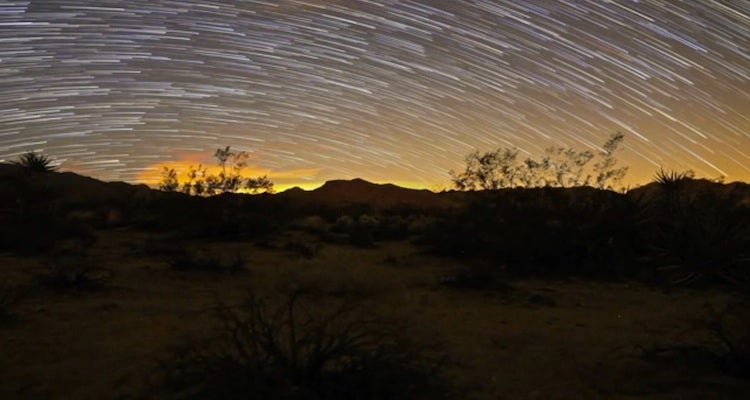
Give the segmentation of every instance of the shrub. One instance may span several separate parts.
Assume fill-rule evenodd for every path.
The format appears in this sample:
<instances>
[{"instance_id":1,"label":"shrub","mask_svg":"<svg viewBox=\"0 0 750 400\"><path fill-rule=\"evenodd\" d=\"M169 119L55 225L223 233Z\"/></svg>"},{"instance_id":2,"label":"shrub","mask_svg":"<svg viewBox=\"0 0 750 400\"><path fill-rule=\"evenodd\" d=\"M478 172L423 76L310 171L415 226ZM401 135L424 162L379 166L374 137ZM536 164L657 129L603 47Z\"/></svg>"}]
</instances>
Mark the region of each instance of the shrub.
<instances>
[{"instance_id":1,"label":"shrub","mask_svg":"<svg viewBox=\"0 0 750 400\"><path fill-rule=\"evenodd\" d=\"M273 193L274 183L266 176L247 178L243 177L243 169L247 167L250 154L245 151L233 151L229 145L224 148L218 148L213 155L217 161L217 166L220 170L217 175L209 173L207 168L201 165L188 167L185 180L180 181L178 172L175 168L164 167L162 171L162 179L158 185L159 190L170 192L182 191L182 193L199 196L211 196L223 193L234 193L243 188L253 194L262 193Z\"/></svg>"},{"instance_id":2,"label":"shrub","mask_svg":"<svg viewBox=\"0 0 750 400\"><path fill-rule=\"evenodd\" d=\"M329 227L328 223L325 219L320 216L316 215L311 215L294 221L290 224L290 228L294 229L298 229L306 232L315 234L324 235L328 231Z\"/></svg>"},{"instance_id":3,"label":"shrub","mask_svg":"<svg viewBox=\"0 0 750 400\"><path fill-rule=\"evenodd\" d=\"M728 374L745 378L750 378L750 300L746 297L744 298L731 300L720 310L712 310L712 314L706 325L709 331L718 344L712 350L722 370Z\"/></svg>"},{"instance_id":4,"label":"shrub","mask_svg":"<svg viewBox=\"0 0 750 400\"><path fill-rule=\"evenodd\" d=\"M353 218L347 215L341 216L337 219L331 229L332 234L327 235L328 238L333 238L337 234L347 235L340 238L345 239L352 245L362 247L372 247L375 243L375 234L380 225L380 220L367 214L360 214L357 218Z\"/></svg>"},{"instance_id":5,"label":"shrub","mask_svg":"<svg viewBox=\"0 0 750 400\"><path fill-rule=\"evenodd\" d=\"M79 224L65 221L60 217L57 208L59 193L34 179L28 179L15 177L1 182L6 192L0 200L0 225L5 229L0 229L0 249L12 251L23 254L36 254L46 251L54 246L60 239L83 235L77 232Z\"/></svg>"},{"instance_id":6,"label":"shrub","mask_svg":"<svg viewBox=\"0 0 750 400\"><path fill-rule=\"evenodd\" d=\"M285 249L295 255L295 256L308 259L312 259L316 257L320 251L321 247L319 243L314 242L296 241L297 240L288 242L284 247Z\"/></svg>"},{"instance_id":7,"label":"shrub","mask_svg":"<svg viewBox=\"0 0 750 400\"><path fill-rule=\"evenodd\" d=\"M274 305L267 299L251 295L241 308L218 307L217 314L222 327L216 337L211 340L190 343L175 349L169 358L161 364L167 390L189 399L284 399L293 400L362 399L434 399L447 388L439 375L441 364L378 320L356 312L353 307L343 306L330 313L317 312L302 302L299 294L295 293Z\"/></svg>"},{"instance_id":8,"label":"shrub","mask_svg":"<svg viewBox=\"0 0 750 400\"><path fill-rule=\"evenodd\" d=\"M557 187L594 186L601 189L614 190L627 173L628 167L616 167L617 161L613 155L624 138L623 134L617 132L607 140L599 153L595 154L589 150L579 151L571 148L551 147L546 150L546 155L538 161L530 157L523 160L519 159L520 150L512 148L500 148L482 153L476 151L466 156L464 172L449 171L454 185L459 190L475 190L480 189L489 190L520 187ZM598 156L598 161L591 167L586 166Z\"/></svg>"},{"instance_id":9,"label":"shrub","mask_svg":"<svg viewBox=\"0 0 750 400\"><path fill-rule=\"evenodd\" d=\"M589 188L582 190L578 199L571 195L575 189L543 188L539 189L518 189L473 193L469 202L463 209L448 213L420 238L420 243L427 245L437 254L467 260L481 260L498 265L505 265L513 276L583 276L607 278L616 278L634 255L632 235L637 231L633 216L635 209L621 195Z\"/></svg>"},{"instance_id":10,"label":"shrub","mask_svg":"<svg viewBox=\"0 0 750 400\"><path fill-rule=\"evenodd\" d=\"M52 256L47 263L47 271L41 274L36 278L41 285L53 289L63 291L85 292L102 288L109 277L109 273L104 270L99 268L95 268L85 254L58 254Z\"/></svg>"},{"instance_id":11,"label":"shrub","mask_svg":"<svg viewBox=\"0 0 750 400\"><path fill-rule=\"evenodd\" d=\"M245 258L238 254L229 259L210 254L204 251L192 251L185 250L181 251L177 251L167 257L166 261L170 268L177 271L204 271L226 273L240 272L245 270L245 266L246 262Z\"/></svg>"},{"instance_id":12,"label":"shrub","mask_svg":"<svg viewBox=\"0 0 750 400\"><path fill-rule=\"evenodd\" d=\"M661 193L654 199L648 212L649 221L642 231L642 239L658 271L673 284L704 284L721 282L740 287L750 286L750 209L738 207L729 200L710 190L700 192L692 191L688 197L684 177L679 177L661 184Z\"/></svg>"}]
</instances>

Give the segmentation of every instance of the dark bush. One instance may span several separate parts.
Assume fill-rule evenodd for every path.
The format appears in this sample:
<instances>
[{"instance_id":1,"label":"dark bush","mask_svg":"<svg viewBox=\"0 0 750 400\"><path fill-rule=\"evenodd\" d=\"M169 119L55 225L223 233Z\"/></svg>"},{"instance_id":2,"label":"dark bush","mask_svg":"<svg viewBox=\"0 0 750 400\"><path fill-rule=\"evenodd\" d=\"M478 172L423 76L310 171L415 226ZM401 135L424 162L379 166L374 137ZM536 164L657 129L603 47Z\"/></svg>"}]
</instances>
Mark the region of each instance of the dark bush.
<instances>
[{"instance_id":1,"label":"dark bush","mask_svg":"<svg viewBox=\"0 0 750 400\"><path fill-rule=\"evenodd\" d=\"M86 254L57 254L50 257L47 263L47 270L43 273L37 276L38 284L51 289L61 291L86 292L103 288L110 275L108 271L94 266Z\"/></svg>"},{"instance_id":2,"label":"dark bush","mask_svg":"<svg viewBox=\"0 0 750 400\"><path fill-rule=\"evenodd\" d=\"M706 324L709 331L718 343L712 349L722 370L728 374L745 378L750 378L750 302L747 296L742 298L731 300L720 310L713 310L711 317Z\"/></svg>"},{"instance_id":3,"label":"dark bush","mask_svg":"<svg viewBox=\"0 0 750 400\"><path fill-rule=\"evenodd\" d=\"M194 342L177 348L161 366L168 392L182 399L286 399L290 400L367 399L435 399L444 395L447 387L440 377L440 363L428 356L414 343L399 336L396 330L347 306L328 313L318 312L301 301L300 295L296 294L274 305L269 300L251 296L241 308L221 307L217 309L221 328L216 337L206 341Z\"/></svg>"},{"instance_id":4,"label":"dark bush","mask_svg":"<svg viewBox=\"0 0 750 400\"><path fill-rule=\"evenodd\" d=\"M177 271L203 271L225 273L244 272L246 262L245 258L238 254L230 258L214 255L204 251L195 251L183 250L181 251L176 251L168 256L165 259L170 268Z\"/></svg>"},{"instance_id":5,"label":"dark bush","mask_svg":"<svg viewBox=\"0 0 750 400\"><path fill-rule=\"evenodd\" d=\"M642 227L640 237L644 251L652 265L667 283L683 285L709 285L720 283L741 287L750 287L750 208L738 206L729 199L710 187L703 189L690 188L697 183L682 176L660 184L659 191L648 203L646 211L646 222Z\"/></svg>"},{"instance_id":6,"label":"dark bush","mask_svg":"<svg viewBox=\"0 0 750 400\"><path fill-rule=\"evenodd\" d=\"M636 258L634 237L638 227L635 215L637 208L622 195L613 192L599 191L590 188L570 189L545 188L541 189L518 189L475 193L464 209L446 215L420 238L418 243L425 244L436 254L467 260L477 260L491 264L507 266L509 272L515 276L579 276L613 278L626 274L625 268Z\"/></svg>"}]
</instances>

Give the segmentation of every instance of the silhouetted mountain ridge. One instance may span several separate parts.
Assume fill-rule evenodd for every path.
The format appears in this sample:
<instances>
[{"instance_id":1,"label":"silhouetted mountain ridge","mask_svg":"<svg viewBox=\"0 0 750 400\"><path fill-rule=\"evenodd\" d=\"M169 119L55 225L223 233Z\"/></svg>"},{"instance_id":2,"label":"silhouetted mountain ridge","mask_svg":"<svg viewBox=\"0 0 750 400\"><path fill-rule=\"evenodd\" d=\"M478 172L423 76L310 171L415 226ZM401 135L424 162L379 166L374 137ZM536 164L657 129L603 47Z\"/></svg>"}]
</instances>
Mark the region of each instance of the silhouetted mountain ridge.
<instances>
[{"instance_id":1,"label":"silhouetted mountain ridge","mask_svg":"<svg viewBox=\"0 0 750 400\"><path fill-rule=\"evenodd\" d=\"M390 183L378 184L359 178L349 180L331 180L326 182L319 188L309 191L296 187L273 195L253 196L259 200L273 198L300 204L318 204L331 207L359 204L365 204L374 208L415 207L429 209L454 208L475 195L471 192L452 191L437 193L424 189L413 189L401 187ZM118 202L134 197L147 198L159 197L167 195L188 196L180 194L168 194L141 184L134 185L124 182L106 182L72 172L31 173L18 166L11 164L0 164L0 196L7 197L19 186L31 184L38 186L70 202L83 203ZM730 200L737 205L750 206L750 184L742 182L721 183L705 179L684 179L679 182L679 191L688 197L709 192ZM626 196L632 199L642 198L647 199L659 194L664 187L655 181L628 191ZM554 189L578 197L587 197L598 191L592 188L578 188L562 189ZM525 190L542 190L540 189L503 189L497 192Z\"/></svg>"},{"instance_id":2,"label":"silhouetted mountain ridge","mask_svg":"<svg viewBox=\"0 0 750 400\"><path fill-rule=\"evenodd\" d=\"M330 205L341 204L366 204L378 208L385 208L401 206L416 206L426 208L441 208L450 207L455 204L446 196L437 194L428 190L403 188L390 183L382 184L373 183L359 178L349 180L332 180L328 181L318 188L309 192L299 191L291 192L287 191L280 194L300 200Z\"/></svg>"}]
</instances>

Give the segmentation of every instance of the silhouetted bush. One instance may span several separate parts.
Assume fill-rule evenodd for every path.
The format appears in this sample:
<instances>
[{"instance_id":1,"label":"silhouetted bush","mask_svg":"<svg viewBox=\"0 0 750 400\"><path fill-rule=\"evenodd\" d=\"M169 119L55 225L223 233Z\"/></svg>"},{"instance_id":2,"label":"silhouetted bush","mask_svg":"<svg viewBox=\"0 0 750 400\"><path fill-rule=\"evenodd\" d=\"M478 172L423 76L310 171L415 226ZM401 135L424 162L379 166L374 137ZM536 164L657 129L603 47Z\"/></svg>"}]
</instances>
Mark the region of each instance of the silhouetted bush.
<instances>
[{"instance_id":1,"label":"silhouetted bush","mask_svg":"<svg viewBox=\"0 0 750 400\"><path fill-rule=\"evenodd\" d=\"M716 190L714 186L698 186L706 183L687 178L682 174L662 173L658 179L659 185L655 196L649 200L646 212L646 222L642 227L640 237L646 254L652 265L662 277L672 284L687 284L702 285L720 283L728 283L735 286L750 286L750 208L739 206Z\"/></svg>"},{"instance_id":2,"label":"silhouetted bush","mask_svg":"<svg viewBox=\"0 0 750 400\"><path fill-rule=\"evenodd\" d=\"M213 155L217 160L217 166L221 169L218 174L210 174L207 168L201 165L196 166L190 165L185 175L185 179L181 180L178 173L174 168L164 167L162 171L162 179L158 185L159 189L166 192L174 192L179 191L185 194L200 196L211 196L223 193L234 193L243 188L253 194L274 192L274 183L266 176L243 178L242 170L246 167L250 154L245 151L233 151L229 145L224 148L218 148Z\"/></svg>"},{"instance_id":3,"label":"silhouetted bush","mask_svg":"<svg viewBox=\"0 0 750 400\"><path fill-rule=\"evenodd\" d=\"M478 189L491 190L507 188L571 187L594 186L600 189L614 190L627 173L628 167L616 167L617 161L613 156L624 137L622 133L616 133L603 144L602 150L596 154L589 150L579 151L571 148L553 147L548 148L544 157L538 160L528 157L522 161L518 158L520 150L512 148L500 148L482 153L475 151L465 157L465 167L462 172L450 171L454 186L459 190L474 190ZM586 166L597 157L600 159L591 167Z\"/></svg>"},{"instance_id":4,"label":"silhouetted bush","mask_svg":"<svg viewBox=\"0 0 750 400\"><path fill-rule=\"evenodd\" d=\"M380 222L376 227L373 234L377 241L400 240L408 238L410 234L409 227L412 218L396 215L382 216L379 218Z\"/></svg>"},{"instance_id":5,"label":"silhouetted bush","mask_svg":"<svg viewBox=\"0 0 750 400\"><path fill-rule=\"evenodd\" d=\"M33 175L21 174L16 173L4 176L0 180L2 191L0 198L0 242L0 250L9 250L20 254L31 255L51 252L60 241L73 239L88 240L93 240L93 231L90 226L80 221L71 220L64 218L60 209L60 193Z\"/></svg>"},{"instance_id":6,"label":"silhouetted bush","mask_svg":"<svg viewBox=\"0 0 750 400\"><path fill-rule=\"evenodd\" d=\"M375 236L376 232L381 225L380 220L368 214L361 214L355 217L352 217L348 215L344 215L337 218L330 231L327 237L334 239L348 240L349 244L360 247L372 247L375 243ZM338 237L330 235L332 234L347 235Z\"/></svg>"},{"instance_id":7,"label":"silhouetted bush","mask_svg":"<svg viewBox=\"0 0 750 400\"><path fill-rule=\"evenodd\" d=\"M713 311L711 317L707 322L706 326L717 343L712 349L722 370L728 374L750 379L750 299L745 296L728 301L722 309Z\"/></svg>"},{"instance_id":8,"label":"silhouetted bush","mask_svg":"<svg viewBox=\"0 0 750 400\"><path fill-rule=\"evenodd\" d=\"M286 211L284 204L255 196L231 194L224 194L207 198L186 195L179 193L160 193L160 197L151 203L149 212L156 218L139 221L139 227L152 231L170 232L176 237L184 239L195 239L215 241L240 241L261 238L282 231L291 218L284 215Z\"/></svg>"},{"instance_id":9,"label":"silhouetted bush","mask_svg":"<svg viewBox=\"0 0 750 400\"><path fill-rule=\"evenodd\" d=\"M636 258L635 247L636 222L634 215L637 209L621 194L589 188L571 189L545 188L541 189L517 189L473 193L470 201L464 209L446 215L421 237L418 243L427 245L436 254L463 259L474 259L497 265L506 265L510 274L516 276L581 276L611 278L625 274L627 265Z\"/></svg>"},{"instance_id":10,"label":"silhouetted bush","mask_svg":"<svg viewBox=\"0 0 750 400\"><path fill-rule=\"evenodd\" d=\"M398 335L396 330L347 306L343 306L330 313L321 313L301 301L299 294L294 294L282 302L272 304L268 298L251 297L239 308L221 307L217 309L221 328L216 337L178 347L162 365L167 389L176 397L187 399L285 399L289 400L398 399L435 399L445 394L447 386L440 376L440 364L414 343Z\"/></svg>"},{"instance_id":11,"label":"silhouetted bush","mask_svg":"<svg viewBox=\"0 0 750 400\"><path fill-rule=\"evenodd\" d=\"M328 231L329 227L329 223L324 219L320 216L316 215L311 215L294 221L290 224L290 228L295 229L301 230L306 232L318 235L325 235Z\"/></svg>"}]
</instances>

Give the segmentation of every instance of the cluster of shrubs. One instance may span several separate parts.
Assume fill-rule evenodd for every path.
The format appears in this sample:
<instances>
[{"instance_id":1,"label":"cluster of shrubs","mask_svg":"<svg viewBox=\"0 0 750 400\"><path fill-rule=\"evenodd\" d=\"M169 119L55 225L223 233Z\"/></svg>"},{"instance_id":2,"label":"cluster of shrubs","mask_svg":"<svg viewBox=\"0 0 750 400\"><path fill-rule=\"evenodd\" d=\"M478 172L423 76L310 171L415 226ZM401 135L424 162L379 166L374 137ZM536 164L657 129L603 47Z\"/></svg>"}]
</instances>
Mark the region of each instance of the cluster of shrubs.
<instances>
[{"instance_id":1,"label":"cluster of shrubs","mask_svg":"<svg viewBox=\"0 0 750 400\"><path fill-rule=\"evenodd\" d=\"M79 237L84 238L91 235L91 228L85 224L65 218L60 211L59 195L56 191L40 182L35 174L24 171L15 171L0 178L0 225L6 228L0 230L0 250L10 250L23 254L35 254L50 248L57 242L61 240Z\"/></svg>"},{"instance_id":2,"label":"cluster of shrubs","mask_svg":"<svg viewBox=\"0 0 750 400\"><path fill-rule=\"evenodd\" d=\"M526 276L581 276L607 278L627 277L649 279L667 279L673 282L729 282L737 285L750 284L750 209L717 190L720 185L662 173L657 178L656 185L646 190L626 194L587 188L553 188L509 189L473 193L471 202L463 209L444 216L434 228L421 237L421 242L438 254L451 257L489 261L498 266L505 266L511 274Z\"/></svg>"},{"instance_id":3,"label":"cluster of shrubs","mask_svg":"<svg viewBox=\"0 0 750 400\"><path fill-rule=\"evenodd\" d=\"M380 242L399 240L404 240L418 236L430 229L436 218L422 213L416 213L412 215L402 215L386 211L366 213L337 215L328 220L319 215L307 216L291 222L289 228L301 230L317 236L327 243L346 244L361 247L371 247Z\"/></svg>"}]
</instances>

